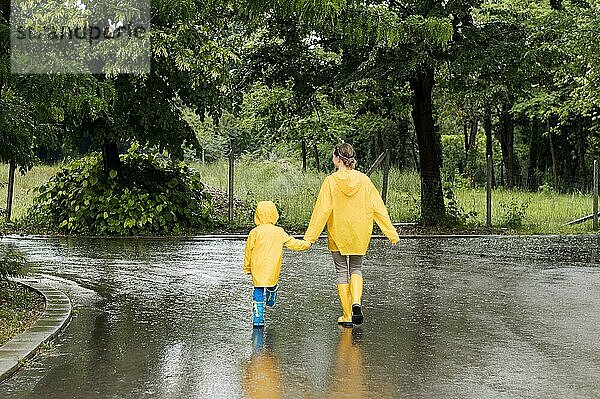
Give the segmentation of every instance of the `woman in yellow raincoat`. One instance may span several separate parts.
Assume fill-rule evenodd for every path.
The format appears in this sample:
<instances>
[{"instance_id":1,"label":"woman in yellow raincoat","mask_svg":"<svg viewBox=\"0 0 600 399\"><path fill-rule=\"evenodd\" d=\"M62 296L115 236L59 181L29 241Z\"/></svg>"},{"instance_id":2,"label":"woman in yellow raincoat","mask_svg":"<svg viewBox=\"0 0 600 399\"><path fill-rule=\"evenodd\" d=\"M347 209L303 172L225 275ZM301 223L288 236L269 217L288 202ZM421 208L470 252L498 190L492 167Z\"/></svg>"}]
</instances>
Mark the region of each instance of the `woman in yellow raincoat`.
<instances>
[{"instance_id":1,"label":"woman in yellow raincoat","mask_svg":"<svg viewBox=\"0 0 600 399\"><path fill-rule=\"evenodd\" d=\"M332 161L337 171L325 178L318 195L304 239L311 243L315 242L326 224L328 233L328 248L332 254L335 267L338 292L343 313L338 319L338 324L348 328L363 323L362 303L363 279L361 269L363 258L368 248L373 228L374 220L393 245L399 241L399 237L391 222L388 212L379 193L368 176L354 169L357 163L354 150L350 144L342 143L336 146L333 152Z\"/></svg>"},{"instance_id":2,"label":"woman in yellow raincoat","mask_svg":"<svg viewBox=\"0 0 600 399\"><path fill-rule=\"evenodd\" d=\"M277 284L281 269L284 245L290 249L299 251L308 249L311 244L303 240L298 240L288 235L283 228L275 225L279 217L275 204L270 201L260 201L257 205L254 218L256 227L251 230L246 242L244 258L244 273L251 274L254 287L253 296L253 327L264 327L264 306L274 306L277 294Z\"/></svg>"}]
</instances>

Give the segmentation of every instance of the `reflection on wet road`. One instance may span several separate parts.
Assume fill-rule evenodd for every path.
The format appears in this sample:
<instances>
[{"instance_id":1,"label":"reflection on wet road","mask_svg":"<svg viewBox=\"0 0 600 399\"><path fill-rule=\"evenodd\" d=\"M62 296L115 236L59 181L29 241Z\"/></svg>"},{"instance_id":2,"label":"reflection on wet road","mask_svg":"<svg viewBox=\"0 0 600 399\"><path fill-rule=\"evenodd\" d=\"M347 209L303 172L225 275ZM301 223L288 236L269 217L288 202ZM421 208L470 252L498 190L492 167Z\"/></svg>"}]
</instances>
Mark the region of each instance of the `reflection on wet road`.
<instances>
[{"instance_id":1,"label":"reflection on wet road","mask_svg":"<svg viewBox=\"0 0 600 399\"><path fill-rule=\"evenodd\" d=\"M600 396L600 238L593 237L501 237L473 238L405 239L393 248L383 241L374 240L365 262L364 325L353 330L341 329L335 324L339 314L332 262L323 241L306 252L285 252L278 305L266 314L267 328L257 331L251 328L251 282L242 272L243 241L60 239L3 239L19 246L45 281L67 292L72 299L76 315L53 351L38 356L34 362L0 385L2 399L23 398L511 398L588 398Z\"/></svg>"}]
</instances>

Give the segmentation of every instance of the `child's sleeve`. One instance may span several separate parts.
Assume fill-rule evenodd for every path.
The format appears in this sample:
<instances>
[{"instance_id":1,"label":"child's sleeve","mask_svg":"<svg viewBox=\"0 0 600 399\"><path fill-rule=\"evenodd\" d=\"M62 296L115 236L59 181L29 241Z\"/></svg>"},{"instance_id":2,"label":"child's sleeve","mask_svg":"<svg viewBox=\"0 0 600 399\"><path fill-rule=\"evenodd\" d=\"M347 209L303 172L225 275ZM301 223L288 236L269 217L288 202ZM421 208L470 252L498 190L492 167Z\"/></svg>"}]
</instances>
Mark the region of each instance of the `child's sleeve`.
<instances>
[{"instance_id":1,"label":"child's sleeve","mask_svg":"<svg viewBox=\"0 0 600 399\"><path fill-rule=\"evenodd\" d=\"M252 231L251 231L246 242L244 254L244 264L243 269L245 274L251 274L251 261L252 251L254 246L255 236Z\"/></svg>"},{"instance_id":2,"label":"child's sleeve","mask_svg":"<svg viewBox=\"0 0 600 399\"><path fill-rule=\"evenodd\" d=\"M302 251L306 250L310 248L311 244L310 242L304 240L296 239L295 238L288 235L287 233L283 232L284 238L283 237L284 243L284 245L288 248L292 250L298 251Z\"/></svg>"}]
</instances>

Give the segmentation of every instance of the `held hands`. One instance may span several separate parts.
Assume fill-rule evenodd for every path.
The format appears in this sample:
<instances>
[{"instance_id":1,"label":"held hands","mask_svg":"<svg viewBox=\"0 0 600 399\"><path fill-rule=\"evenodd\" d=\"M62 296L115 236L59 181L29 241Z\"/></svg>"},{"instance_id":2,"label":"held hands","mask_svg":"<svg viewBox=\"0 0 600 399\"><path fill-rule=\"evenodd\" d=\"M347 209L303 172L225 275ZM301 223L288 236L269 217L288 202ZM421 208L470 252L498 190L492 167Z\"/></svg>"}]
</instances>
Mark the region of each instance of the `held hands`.
<instances>
[{"instance_id":1,"label":"held hands","mask_svg":"<svg viewBox=\"0 0 600 399\"><path fill-rule=\"evenodd\" d=\"M307 241L302 239L298 239L291 237L289 240L284 243L285 246L290 249L297 251L304 251L311 247L311 243Z\"/></svg>"},{"instance_id":2,"label":"held hands","mask_svg":"<svg viewBox=\"0 0 600 399\"><path fill-rule=\"evenodd\" d=\"M300 240L302 243L302 250L308 250L311 246L312 244L309 242L305 240Z\"/></svg>"}]
</instances>

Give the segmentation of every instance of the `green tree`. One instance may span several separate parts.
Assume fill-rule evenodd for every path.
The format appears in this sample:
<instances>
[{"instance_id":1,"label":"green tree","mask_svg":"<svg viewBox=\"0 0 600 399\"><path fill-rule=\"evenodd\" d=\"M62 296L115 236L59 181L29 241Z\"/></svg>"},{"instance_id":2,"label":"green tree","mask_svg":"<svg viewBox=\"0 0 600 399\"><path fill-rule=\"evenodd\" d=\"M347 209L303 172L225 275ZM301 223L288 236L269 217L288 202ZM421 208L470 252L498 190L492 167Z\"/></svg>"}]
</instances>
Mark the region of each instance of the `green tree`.
<instances>
[{"instance_id":1,"label":"green tree","mask_svg":"<svg viewBox=\"0 0 600 399\"><path fill-rule=\"evenodd\" d=\"M350 8L345 15L341 27L342 39L359 46L367 51L358 70L374 76L391 76L397 87L402 82L407 82L412 92L412 117L416 135L419 154L419 165L421 177L421 220L424 225L432 225L445 223L445 210L440 171L441 163L441 154L439 137L434 129L433 108L433 91L435 80L435 71L448 57L448 44L453 34L452 15L459 19L469 17L470 2L450 2L445 5L434 2L419 2L397 3L375 2L367 5L360 3ZM350 47L344 53L350 61L354 62Z\"/></svg>"},{"instance_id":2,"label":"green tree","mask_svg":"<svg viewBox=\"0 0 600 399\"><path fill-rule=\"evenodd\" d=\"M7 205L7 218L10 218L10 211L12 203L12 191L15 171L18 167L23 174L31 168L36 159L35 148L56 140L61 130L61 124L64 120L66 100L63 89L69 85L69 79L62 76L40 75L23 75L11 73L10 44L10 28L8 24L9 12L8 8L3 8L0 17L0 139L3 143L0 147L0 162L10 164L9 173L9 185Z\"/></svg>"},{"instance_id":3,"label":"green tree","mask_svg":"<svg viewBox=\"0 0 600 399\"><path fill-rule=\"evenodd\" d=\"M285 8L266 13L263 19L250 21L249 26L250 32L242 53L241 62L242 66L238 71L239 86L253 92L264 89L253 86L258 82L272 90L269 97L270 101L260 101L255 110L259 120L265 122L262 127L272 140L298 143L301 151L303 169L306 170L308 149L312 149L315 156L315 164L319 168L319 160L317 146L320 142L331 141L331 134L335 134L328 126L326 119L332 115L325 109L330 103L323 88L332 80L333 67L339 60L338 54L326 51L318 42L319 38L315 36L310 24Z\"/></svg>"},{"instance_id":4,"label":"green tree","mask_svg":"<svg viewBox=\"0 0 600 399\"><path fill-rule=\"evenodd\" d=\"M142 145L167 149L172 157L181 159L187 146L199 148L197 136L182 116L182 110L188 106L203 118L206 114L218 117L231 92L229 85L229 68L235 58L231 45L227 44L226 26L233 11L228 1L207 3L193 0L164 1L155 0L150 11L152 48L127 43L122 49L114 48L115 43L105 39L96 46L102 55L118 50L133 56L148 50L152 68L134 73L120 61L105 64L100 72L81 76L71 75L70 80L84 83L58 94L74 96L67 103L68 108L65 117L65 131L75 141L84 136L91 137L95 145L102 148L105 174L111 170L120 171L119 146L127 146L135 140ZM23 2L25 26L37 26L47 21L79 21L86 18L96 4L86 3L89 9L76 10L68 3L52 8L28 9L29 3ZM125 21L141 12L129 2L118 2L106 5L105 13L119 21ZM85 61L87 53L76 48L73 54L77 61ZM58 61L50 58L49 63Z\"/></svg>"},{"instance_id":5,"label":"green tree","mask_svg":"<svg viewBox=\"0 0 600 399\"><path fill-rule=\"evenodd\" d=\"M336 44L341 51L343 67L347 74L358 79L357 70L366 73L370 71L381 71L382 59L389 60L383 66L393 73L398 81L409 82L413 93L413 117L419 149L421 180L422 219L425 224L436 224L444 221L444 201L441 188L439 139L434 132L432 97L435 67L443 60L447 43L452 35L451 14L464 14L463 9L471 7L469 3L452 3L446 6L430 2L424 3L417 2L405 4L384 2L356 2L346 3L322 1L307 3L293 2L283 6L280 2L268 3L268 9L287 15L296 15L302 23L307 24L314 32L311 36L321 40L328 46ZM361 53L358 57L353 53L357 49ZM356 68L358 63L362 63L363 68ZM262 12L267 7L262 3ZM390 68L392 64L397 68Z\"/></svg>"},{"instance_id":6,"label":"green tree","mask_svg":"<svg viewBox=\"0 0 600 399\"><path fill-rule=\"evenodd\" d=\"M475 155L476 135L481 120L486 136L486 155L492 156L492 118L497 119L496 136L500 144L504 168L506 172L506 187L513 188L516 180L516 162L514 154L514 120L511 111L513 104L526 93L535 77L535 59L526 44L527 33L523 22L525 18L525 10L518 11L504 4L492 3L482 5L472 13L476 16L466 24L460 24L451 46L449 61L442 73L439 96L444 108L449 112L459 117L464 127L465 159L464 166L469 167L469 156Z\"/></svg>"}]
</instances>

